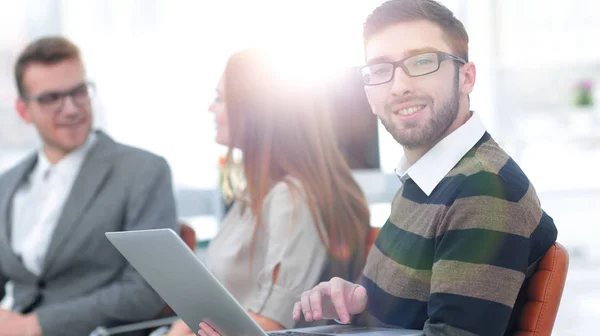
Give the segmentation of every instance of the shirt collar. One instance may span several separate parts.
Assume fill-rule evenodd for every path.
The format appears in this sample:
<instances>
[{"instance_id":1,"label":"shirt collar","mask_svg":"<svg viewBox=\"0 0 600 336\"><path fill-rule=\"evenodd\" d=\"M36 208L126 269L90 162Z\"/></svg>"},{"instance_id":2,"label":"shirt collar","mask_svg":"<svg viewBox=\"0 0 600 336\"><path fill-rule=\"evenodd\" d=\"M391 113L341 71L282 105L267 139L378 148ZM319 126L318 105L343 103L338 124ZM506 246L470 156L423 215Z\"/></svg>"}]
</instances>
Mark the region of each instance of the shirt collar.
<instances>
[{"instance_id":1,"label":"shirt collar","mask_svg":"<svg viewBox=\"0 0 600 336\"><path fill-rule=\"evenodd\" d=\"M51 166L51 165L45 154L42 149L38 151L37 159L37 163L35 169L32 173L32 177L36 180L44 179L48 176Z\"/></svg>"},{"instance_id":2,"label":"shirt collar","mask_svg":"<svg viewBox=\"0 0 600 336\"><path fill-rule=\"evenodd\" d=\"M67 155L55 164L51 164L42 148L38 152L38 158L35 170L33 173L35 179L44 179L48 177L50 173L54 174L55 173L62 175L75 173L79 168L83 161L86 155L96 142L96 136L95 132L90 132L85 143Z\"/></svg>"},{"instance_id":3,"label":"shirt collar","mask_svg":"<svg viewBox=\"0 0 600 336\"><path fill-rule=\"evenodd\" d=\"M486 131L485 127L477 114L473 113L469 120L439 142L414 164L409 166L405 155L403 155L395 171L402 183L405 183L409 178L413 180L426 195L430 196L434 189L449 172L480 139L484 135Z\"/></svg>"}]
</instances>

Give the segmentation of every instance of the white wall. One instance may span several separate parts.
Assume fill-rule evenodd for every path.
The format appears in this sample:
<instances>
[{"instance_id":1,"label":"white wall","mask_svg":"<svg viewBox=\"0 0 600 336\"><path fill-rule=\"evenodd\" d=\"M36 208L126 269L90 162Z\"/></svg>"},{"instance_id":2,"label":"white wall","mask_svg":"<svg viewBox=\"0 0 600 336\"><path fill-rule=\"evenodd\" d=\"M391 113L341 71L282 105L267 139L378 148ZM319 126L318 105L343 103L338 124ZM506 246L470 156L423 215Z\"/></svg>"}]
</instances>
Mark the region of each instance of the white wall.
<instances>
[{"instance_id":1,"label":"white wall","mask_svg":"<svg viewBox=\"0 0 600 336\"><path fill-rule=\"evenodd\" d=\"M263 0L251 1L234 0L210 2L187 0L172 1L164 0L88 0L29 0L37 2L38 7L58 8L60 30L82 48L90 78L98 84L98 96L95 103L96 124L122 142L148 149L166 157L173 169L176 184L182 187L211 188L215 186L217 157L225 150L214 143L214 120L206 109L213 97L214 88L229 53L247 46L269 46L282 50L281 57L295 64L299 75L311 74L310 68L325 69L359 65L363 62L362 25L368 13L384 0L352 2L340 0L291 2ZM492 121L491 86L485 75L489 68L489 40L481 4L490 1L445 0L445 4L463 20L471 32L471 55L479 66L480 78L477 89L472 98L473 106L487 120ZM380 125L380 152L382 171L393 172L402 149ZM302 54L285 53L285 50L304 49ZM50 22L46 16L42 22Z\"/></svg>"},{"instance_id":2,"label":"white wall","mask_svg":"<svg viewBox=\"0 0 600 336\"><path fill-rule=\"evenodd\" d=\"M58 24L56 12L56 0L24 0L22 1L0 1L0 173L9 168L21 159L29 151L37 146L38 142L36 133L33 128L23 123L17 115L14 106L17 95L14 80L13 66L19 51L32 39L42 34L58 33Z\"/></svg>"},{"instance_id":3,"label":"white wall","mask_svg":"<svg viewBox=\"0 0 600 336\"><path fill-rule=\"evenodd\" d=\"M297 68L299 75L306 75L315 66L342 67L362 64L362 23L367 13L381 1L348 2L339 0L290 2L280 1L164 1L102 0L94 1L62 0L63 32L82 47L90 75L97 82L105 129L120 141L148 149L165 156L173 168L175 180L179 186L203 188L215 187L217 156L225 151L214 143L214 121L207 108L214 95L214 89L229 53L247 46L269 46L279 49L290 65ZM297 47L304 52L299 55L284 52Z\"/></svg>"}]
</instances>

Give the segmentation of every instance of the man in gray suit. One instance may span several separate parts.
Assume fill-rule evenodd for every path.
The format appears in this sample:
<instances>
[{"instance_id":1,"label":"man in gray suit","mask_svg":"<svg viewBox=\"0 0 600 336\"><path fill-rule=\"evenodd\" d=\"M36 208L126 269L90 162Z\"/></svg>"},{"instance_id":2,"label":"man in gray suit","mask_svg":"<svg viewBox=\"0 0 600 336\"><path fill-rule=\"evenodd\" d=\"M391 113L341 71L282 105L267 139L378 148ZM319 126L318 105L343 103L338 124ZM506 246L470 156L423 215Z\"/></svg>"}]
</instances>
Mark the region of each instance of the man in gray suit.
<instances>
[{"instance_id":1,"label":"man in gray suit","mask_svg":"<svg viewBox=\"0 0 600 336\"><path fill-rule=\"evenodd\" d=\"M103 234L108 231L171 228L179 232L169 166L164 159L144 151L116 143L104 133L92 130L91 96L95 87L85 79L84 67L77 47L65 38L49 37L35 41L22 52L15 66L15 75L19 93L16 108L21 118L36 127L43 144L41 148L0 178L0 293L12 310L0 310L0 336L71 336L88 335L97 325L112 326L156 317L166 305L160 298L109 242ZM5 284L10 280L13 290L5 292Z\"/></svg>"}]
</instances>

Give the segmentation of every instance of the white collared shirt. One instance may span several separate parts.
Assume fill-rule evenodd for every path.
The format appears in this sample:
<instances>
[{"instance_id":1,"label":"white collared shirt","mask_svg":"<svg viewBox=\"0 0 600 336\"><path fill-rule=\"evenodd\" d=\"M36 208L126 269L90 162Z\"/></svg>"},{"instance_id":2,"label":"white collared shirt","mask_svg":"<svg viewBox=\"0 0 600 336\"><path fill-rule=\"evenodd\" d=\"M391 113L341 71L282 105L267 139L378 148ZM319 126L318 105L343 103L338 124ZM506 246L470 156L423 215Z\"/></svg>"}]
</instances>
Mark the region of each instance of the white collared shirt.
<instances>
[{"instance_id":1,"label":"white collared shirt","mask_svg":"<svg viewBox=\"0 0 600 336\"><path fill-rule=\"evenodd\" d=\"M38 152L37 164L26 180L15 193L12 204L11 246L16 255L20 256L24 267L36 275L40 274L50 242L63 208L65 202L78 175L87 153L95 142L95 135L92 131L84 145L70 153L52 166L43 151Z\"/></svg>"},{"instance_id":2,"label":"white collared shirt","mask_svg":"<svg viewBox=\"0 0 600 336\"><path fill-rule=\"evenodd\" d=\"M38 150L37 164L14 195L11 207L11 248L20 258L25 268L36 275L40 275L44 264L46 254L64 205L87 154L96 141L96 134L92 131L83 145L63 158L57 164L51 165L42 149ZM12 281L5 286L5 296L0 303L0 307L4 309L10 309L13 304Z\"/></svg>"},{"instance_id":3,"label":"white collared shirt","mask_svg":"<svg viewBox=\"0 0 600 336\"><path fill-rule=\"evenodd\" d=\"M400 178L401 182L405 183L410 177L426 195L429 197L435 188L450 171L464 156L479 141L486 131L485 127L477 114L473 113L469 120L439 142L424 155L415 163L409 167L406 155L403 155L395 171Z\"/></svg>"}]
</instances>

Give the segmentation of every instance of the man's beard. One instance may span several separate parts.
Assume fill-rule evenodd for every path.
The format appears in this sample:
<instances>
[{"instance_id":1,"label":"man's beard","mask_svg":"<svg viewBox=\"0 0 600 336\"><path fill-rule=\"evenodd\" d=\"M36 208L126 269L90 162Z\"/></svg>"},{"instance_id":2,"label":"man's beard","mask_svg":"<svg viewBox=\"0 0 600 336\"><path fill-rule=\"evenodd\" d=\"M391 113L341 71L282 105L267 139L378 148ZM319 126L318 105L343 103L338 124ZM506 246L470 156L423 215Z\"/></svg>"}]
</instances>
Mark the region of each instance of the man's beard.
<instances>
[{"instance_id":1,"label":"man's beard","mask_svg":"<svg viewBox=\"0 0 600 336\"><path fill-rule=\"evenodd\" d=\"M405 127L401 129L396 127L395 123L390 119L395 117L391 112L385 114L391 118L379 118L386 129L399 144L408 149L425 147L438 142L452 124L456 119L458 114L459 106L458 75L456 76L452 90L449 98L441 103L438 109L433 107L435 106L430 105L433 110L433 117L424 125L416 124L406 125L410 123L404 123ZM434 101L429 97L425 97L430 102Z\"/></svg>"}]
</instances>

